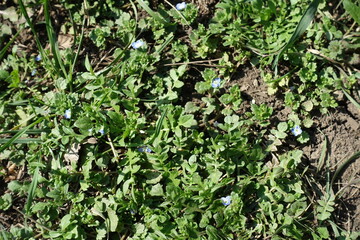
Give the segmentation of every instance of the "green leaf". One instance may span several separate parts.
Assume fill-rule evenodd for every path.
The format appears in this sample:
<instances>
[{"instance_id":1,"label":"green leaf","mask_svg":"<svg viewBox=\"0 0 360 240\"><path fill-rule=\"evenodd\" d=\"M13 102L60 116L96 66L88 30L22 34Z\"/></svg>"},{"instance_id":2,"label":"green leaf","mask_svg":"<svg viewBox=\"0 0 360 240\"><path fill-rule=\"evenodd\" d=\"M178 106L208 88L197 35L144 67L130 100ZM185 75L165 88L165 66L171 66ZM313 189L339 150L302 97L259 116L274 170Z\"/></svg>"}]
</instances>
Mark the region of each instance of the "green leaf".
<instances>
[{"instance_id":1,"label":"green leaf","mask_svg":"<svg viewBox=\"0 0 360 240\"><path fill-rule=\"evenodd\" d=\"M9 209L11 207L12 203L12 198L11 194L7 193L2 196L1 195L0 202L0 209L5 211Z\"/></svg>"},{"instance_id":2,"label":"green leaf","mask_svg":"<svg viewBox=\"0 0 360 240\"><path fill-rule=\"evenodd\" d=\"M26 214L29 214L30 212L30 208L32 204L33 199L35 195L35 191L37 186L40 175L39 168L37 167L34 172L32 179L32 181L30 185L28 193L28 197L25 206L25 210Z\"/></svg>"},{"instance_id":3,"label":"green leaf","mask_svg":"<svg viewBox=\"0 0 360 240\"><path fill-rule=\"evenodd\" d=\"M156 172L151 171L147 172L146 176L147 178L146 183L149 184L156 184L160 182L162 178L162 173L160 172Z\"/></svg>"},{"instance_id":4,"label":"green leaf","mask_svg":"<svg viewBox=\"0 0 360 240\"><path fill-rule=\"evenodd\" d=\"M305 111L310 112L313 108L313 104L311 100L307 100L309 101L305 101L303 104L302 102L302 105Z\"/></svg>"},{"instance_id":5,"label":"green leaf","mask_svg":"<svg viewBox=\"0 0 360 240\"><path fill-rule=\"evenodd\" d=\"M86 55L85 62L85 66L86 70L92 74L93 75L94 74L93 69L90 63L88 55Z\"/></svg>"},{"instance_id":6,"label":"green leaf","mask_svg":"<svg viewBox=\"0 0 360 240\"><path fill-rule=\"evenodd\" d=\"M280 122L277 126L278 131L285 132L286 132L288 128L288 124L285 122Z\"/></svg>"},{"instance_id":7,"label":"green leaf","mask_svg":"<svg viewBox=\"0 0 360 240\"><path fill-rule=\"evenodd\" d=\"M343 5L345 9L358 24L360 24L360 7L356 5L352 2L349 0L344 0L343 3Z\"/></svg>"},{"instance_id":8,"label":"green leaf","mask_svg":"<svg viewBox=\"0 0 360 240\"><path fill-rule=\"evenodd\" d=\"M330 237L329 231L328 231L326 227L319 227L318 226L317 231L323 240L324 239L329 239Z\"/></svg>"},{"instance_id":9,"label":"green leaf","mask_svg":"<svg viewBox=\"0 0 360 240\"><path fill-rule=\"evenodd\" d=\"M196 105L194 102L187 102L185 105L185 112L188 113L193 113L199 110L201 108L197 106Z\"/></svg>"},{"instance_id":10,"label":"green leaf","mask_svg":"<svg viewBox=\"0 0 360 240\"><path fill-rule=\"evenodd\" d=\"M155 12L142 0L136 0L139 4L148 14L159 22L165 25L168 25L168 23L159 13Z\"/></svg>"},{"instance_id":11,"label":"green leaf","mask_svg":"<svg viewBox=\"0 0 360 240\"><path fill-rule=\"evenodd\" d=\"M193 115L186 114L188 115L182 115L179 117L178 124L181 126L185 126L183 127L189 128L197 124L196 120L195 120Z\"/></svg>"},{"instance_id":12,"label":"green leaf","mask_svg":"<svg viewBox=\"0 0 360 240\"><path fill-rule=\"evenodd\" d=\"M16 11L16 9L13 5L12 7L6 8L5 10L1 11L1 13L4 19L9 19L10 21L15 23L18 19L18 15Z\"/></svg>"},{"instance_id":13,"label":"green leaf","mask_svg":"<svg viewBox=\"0 0 360 240\"><path fill-rule=\"evenodd\" d=\"M164 194L162 186L159 182L158 184L157 184L153 186L152 187L150 193L151 196L163 196Z\"/></svg>"},{"instance_id":14,"label":"green leaf","mask_svg":"<svg viewBox=\"0 0 360 240\"><path fill-rule=\"evenodd\" d=\"M107 211L109 219L108 218L109 222L109 228L110 232L115 232L119 222L119 219L116 213L117 212L110 208L107 208Z\"/></svg>"},{"instance_id":15,"label":"green leaf","mask_svg":"<svg viewBox=\"0 0 360 240\"><path fill-rule=\"evenodd\" d=\"M61 219L60 226L63 231L67 229L66 228L71 224L71 216L72 218L71 214L67 214Z\"/></svg>"},{"instance_id":16,"label":"green leaf","mask_svg":"<svg viewBox=\"0 0 360 240\"><path fill-rule=\"evenodd\" d=\"M19 138L28 130L33 127L37 124L44 120L43 116L42 118L40 118L36 121L24 128L17 133L8 141L3 145L0 148L0 153L2 152L8 147L12 144Z\"/></svg>"},{"instance_id":17,"label":"green leaf","mask_svg":"<svg viewBox=\"0 0 360 240\"><path fill-rule=\"evenodd\" d=\"M309 6L307 10L305 12L295 30L290 39L280 52L276 57L273 64L273 69L275 69L275 75L277 75L277 65L280 58L285 52L286 50L292 46L295 42L306 30L310 24L314 17L318 7L320 0L314 0Z\"/></svg>"},{"instance_id":18,"label":"green leaf","mask_svg":"<svg viewBox=\"0 0 360 240\"><path fill-rule=\"evenodd\" d=\"M74 124L74 126L78 127L78 128L83 130L86 131L92 128L93 125L91 119L88 117L81 117L83 118L79 118Z\"/></svg>"},{"instance_id":19,"label":"green leaf","mask_svg":"<svg viewBox=\"0 0 360 240\"><path fill-rule=\"evenodd\" d=\"M342 90L347 98L349 99L351 103L353 103L360 111L360 104L348 93L347 92L343 87Z\"/></svg>"}]
</instances>

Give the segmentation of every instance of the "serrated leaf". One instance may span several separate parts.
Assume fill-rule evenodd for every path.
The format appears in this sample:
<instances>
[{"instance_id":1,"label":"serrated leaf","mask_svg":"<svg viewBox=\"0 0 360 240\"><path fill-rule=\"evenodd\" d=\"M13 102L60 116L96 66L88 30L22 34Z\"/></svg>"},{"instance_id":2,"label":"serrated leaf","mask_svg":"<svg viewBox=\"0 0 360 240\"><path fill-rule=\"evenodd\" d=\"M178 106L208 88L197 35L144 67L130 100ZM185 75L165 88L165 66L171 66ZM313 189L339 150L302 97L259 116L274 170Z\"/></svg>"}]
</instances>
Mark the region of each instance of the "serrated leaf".
<instances>
[{"instance_id":1,"label":"serrated leaf","mask_svg":"<svg viewBox=\"0 0 360 240\"><path fill-rule=\"evenodd\" d=\"M0 202L0 209L5 211L9 209L11 207L12 203L12 198L11 194L7 193L2 196L1 195Z\"/></svg>"},{"instance_id":2,"label":"serrated leaf","mask_svg":"<svg viewBox=\"0 0 360 240\"><path fill-rule=\"evenodd\" d=\"M185 105L185 112L188 113L193 113L199 110L201 108L197 106L196 106L194 102L187 102Z\"/></svg>"},{"instance_id":3,"label":"serrated leaf","mask_svg":"<svg viewBox=\"0 0 360 240\"><path fill-rule=\"evenodd\" d=\"M4 19L8 19L12 22L14 23L15 22L18 20L18 15L16 11L16 8L13 6L12 6L8 8L2 11L1 10L1 15L2 15Z\"/></svg>"},{"instance_id":4,"label":"serrated leaf","mask_svg":"<svg viewBox=\"0 0 360 240\"><path fill-rule=\"evenodd\" d=\"M193 115L186 114L188 115L183 115L179 117L178 124L181 126L183 126L187 128L191 127L197 124L196 120L195 120Z\"/></svg>"}]
</instances>

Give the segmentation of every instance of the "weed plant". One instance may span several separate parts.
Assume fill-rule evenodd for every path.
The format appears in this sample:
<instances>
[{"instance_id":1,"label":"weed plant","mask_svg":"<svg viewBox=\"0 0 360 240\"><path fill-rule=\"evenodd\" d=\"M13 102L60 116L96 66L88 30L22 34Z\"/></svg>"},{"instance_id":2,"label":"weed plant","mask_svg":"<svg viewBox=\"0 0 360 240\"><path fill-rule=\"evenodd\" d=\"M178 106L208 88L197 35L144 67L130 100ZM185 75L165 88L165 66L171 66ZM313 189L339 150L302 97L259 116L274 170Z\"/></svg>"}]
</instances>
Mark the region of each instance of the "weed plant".
<instances>
[{"instance_id":1,"label":"weed plant","mask_svg":"<svg viewBox=\"0 0 360 240\"><path fill-rule=\"evenodd\" d=\"M1 11L2 25L0 32L0 100L0 141L1 181L6 189L0 199L0 209L6 214L16 212L24 224L0 223L0 239L273 239L357 239L360 233L344 231L335 221L333 214L339 195L334 191L331 176L315 178L304 164L301 146L307 143L312 132L312 113L319 111L323 113L337 106L336 93L342 92L356 104L353 90L358 89L359 69L359 4L346 0L336 6L334 1L284 0L254 1L220 0L211 18L201 20L197 3L166 1L115 1L58 1L17 0ZM234 75L245 64L252 64L260 69L269 94L276 94L292 112L286 121L272 123L273 109L265 103L247 105L239 85L231 84ZM30 35L37 48L25 49L18 38L24 34ZM308 181L326 180L324 186L314 191ZM62 46L60 37L70 38L73 44ZM296 141L298 146L283 148L289 141ZM322 162L328 162L324 156Z\"/></svg>"}]
</instances>

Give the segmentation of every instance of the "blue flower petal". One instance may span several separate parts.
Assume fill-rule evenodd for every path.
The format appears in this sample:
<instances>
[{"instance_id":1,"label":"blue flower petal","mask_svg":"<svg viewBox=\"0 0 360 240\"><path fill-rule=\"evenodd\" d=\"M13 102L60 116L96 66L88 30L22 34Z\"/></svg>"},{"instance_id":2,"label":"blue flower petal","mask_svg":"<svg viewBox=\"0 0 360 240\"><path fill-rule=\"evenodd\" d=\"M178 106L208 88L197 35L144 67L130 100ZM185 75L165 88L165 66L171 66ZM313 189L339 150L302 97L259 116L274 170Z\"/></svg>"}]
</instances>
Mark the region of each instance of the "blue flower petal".
<instances>
[{"instance_id":1,"label":"blue flower petal","mask_svg":"<svg viewBox=\"0 0 360 240\"><path fill-rule=\"evenodd\" d=\"M213 88L217 88L220 87L222 79L221 81L221 78L215 78L214 80L213 78L211 85Z\"/></svg>"},{"instance_id":2,"label":"blue flower petal","mask_svg":"<svg viewBox=\"0 0 360 240\"><path fill-rule=\"evenodd\" d=\"M177 4L176 3L176 8L179 12L180 11L186 8L186 2L182 2Z\"/></svg>"},{"instance_id":3,"label":"blue flower petal","mask_svg":"<svg viewBox=\"0 0 360 240\"><path fill-rule=\"evenodd\" d=\"M103 128L98 131L101 135L105 135L103 134L105 133Z\"/></svg>"},{"instance_id":4,"label":"blue flower petal","mask_svg":"<svg viewBox=\"0 0 360 240\"><path fill-rule=\"evenodd\" d=\"M66 119L70 119L71 117L71 110L69 109L68 108L65 112L64 116Z\"/></svg>"},{"instance_id":5,"label":"blue flower petal","mask_svg":"<svg viewBox=\"0 0 360 240\"><path fill-rule=\"evenodd\" d=\"M296 125L295 127L291 129L291 133L292 132L294 136L299 136L302 132L302 130L300 126Z\"/></svg>"},{"instance_id":6,"label":"blue flower petal","mask_svg":"<svg viewBox=\"0 0 360 240\"><path fill-rule=\"evenodd\" d=\"M146 43L140 39L141 40L138 40L132 43L131 46L135 49L137 49L141 47Z\"/></svg>"},{"instance_id":7,"label":"blue flower petal","mask_svg":"<svg viewBox=\"0 0 360 240\"><path fill-rule=\"evenodd\" d=\"M42 59L41 55L40 54L36 56L35 59L37 61L41 61Z\"/></svg>"},{"instance_id":8,"label":"blue flower petal","mask_svg":"<svg viewBox=\"0 0 360 240\"><path fill-rule=\"evenodd\" d=\"M227 206L231 204L231 196L227 196L225 197L221 197L222 204L225 206Z\"/></svg>"}]
</instances>

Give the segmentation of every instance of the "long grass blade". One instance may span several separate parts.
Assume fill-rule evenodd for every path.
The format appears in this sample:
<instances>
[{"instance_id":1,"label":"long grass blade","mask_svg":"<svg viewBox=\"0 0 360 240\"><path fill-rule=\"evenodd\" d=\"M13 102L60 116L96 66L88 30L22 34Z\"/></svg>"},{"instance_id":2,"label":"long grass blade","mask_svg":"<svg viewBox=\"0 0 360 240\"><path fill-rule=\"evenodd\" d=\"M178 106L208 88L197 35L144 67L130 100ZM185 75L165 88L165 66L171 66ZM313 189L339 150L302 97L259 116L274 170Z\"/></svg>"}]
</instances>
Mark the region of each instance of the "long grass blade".
<instances>
[{"instance_id":1,"label":"long grass blade","mask_svg":"<svg viewBox=\"0 0 360 240\"><path fill-rule=\"evenodd\" d=\"M156 53L159 54L165 49L168 44L170 44L170 43L173 39L174 38L173 34L170 34L166 39L162 45L161 45L159 49L156 50Z\"/></svg>"},{"instance_id":2,"label":"long grass blade","mask_svg":"<svg viewBox=\"0 0 360 240\"><path fill-rule=\"evenodd\" d=\"M318 172L323 168L325 161L325 160L327 157L327 151L328 141L326 135L321 132L324 137L324 139L322 147L321 154L319 160L319 162L317 168L317 172Z\"/></svg>"},{"instance_id":3,"label":"long grass blade","mask_svg":"<svg viewBox=\"0 0 360 240\"><path fill-rule=\"evenodd\" d=\"M40 133L45 132L50 133L51 131L51 129L28 129L30 130L26 131L26 134L42 134ZM4 131L0 132L0 134L15 134L19 132L19 130L7 130L9 131Z\"/></svg>"},{"instance_id":4,"label":"long grass blade","mask_svg":"<svg viewBox=\"0 0 360 240\"><path fill-rule=\"evenodd\" d=\"M45 52L44 48L42 46L36 31L29 16L27 12L24 4L22 0L20 0L18 1L21 13L23 14L25 18L28 25L29 25L32 32L34 36L35 41L39 51L40 51L41 56L44 60L47 65L51 65L54 69L54 66L52 62L50 60Z\"/></svg>"},{"instance_id":5,"label":"long grass blade","mask_svg":"<svg viewBox=\"0 0 360 240\"><path fill-rule=\"evenodd\" d=\"M337 168L331 181L331 185L333 185L333 184L337 179L340 174L341 173L342 173L349 164L353 161L360 157L360 151L357 152L345 161Z\"/></svg>"},{"instance_id":6,"label":"long grass blade","mask_svg":"<svg viewBox=\"0 0 360 240\"><path fill-rule=\"evenodd\" d=\"M29 188L27 201L25 205L25 212L28 216L29 215L31 206L35 195L35 191L37 186L40 174L39 169L39 167L37 167L34 172L34 174L32 178L32 181Z\"/></svg>"},{"instance_id":7,"label":"long grass blade","mask_svg":"<svg viewBox=\"0 0 360 240\"><path fill-rule=\"evenodd\" d=\"M290 39L280 52L276 57L273 64L273 69L275 69L275 73L277 76L277 65L280 58L288 48L290 48L295 42L306 30L310 24L314 17L318 7L320 0L314 0L309 6L305 12L295 30Z\"/></svg>"},{"instance_id":8,"label":"long grass blade","mask_svg":"<svg viewBox=\"0 0 360 240\"><path fill-rule=\"evenodd\" d=\"M13 144L25 144L37 142L41 142L42 140L39 138L26 138L24 139L18 139L13 142ZM0 139L0 144L2 144L6 143L12 139L8 138L5 138L7 139Z\"/></svg>"},{"instance_id":9,"label":"long grass blade","mask_svg":"<svg viewBox=\"0 0 360 240\"><path fill-rule=\"evenodd\" d=\"M156 124L155 132L154 132L153 136L149 141L147 144L148 145L152 144L159 135L165 118L167 114L168 110L168 108L166 108L163 112L161 116L158 120Z\"/></svg>"},{"instance_id":10,"label":"long grass blade","mask_svg":"<svg viewBox=\"0 0 360 240\"><path fill-rule=\"evenodd\" d=\"M360 111L360 104L348 93L347 92L343 87L342 90L343 91L345 95L351 103L353 103Z\"/></svg>"},{"instance_id":11,"label":"long grass blade","mask_svg":"<svg viewBox=\"0 0 360 240\"><path fill-rule=\"evenodd\" d=\"M5 54L8 49L18 36L22 30L21 28L11 39L3 48L2 50L1 48L0 55L0 61L1 61Z\"/></svg>"},{"instance_id":12,"label":"long grass blade","mask_svg":"<svg viewBox=\"0 0 360 240\"><path fill-rule=\"evenodd\" d=\"M159 22L165 25L169 24L168 23L159 13L155 12L142 0L136 0L140 5L148 14Z\"/></svg>"},{"instance_id":13,"label":"long grass blade","mask_svg":"<svg viewBox=\"0 0 360 240\"><path fill-rule=\"evenodd\" d=\"M37 124L44 120L44 117L41 117L36 121L19 131L10 139L0 147L0 153L4 151L5 149L11 145L25 133L26 133L26 131L33 127Z\"/></svg>"},{"instance_id":14,"label":"long grass blade","mask_svg":"<svg viewBox=\"0 0 360 240\"><path fill-rule=\"evenodd\" d=\"M68 79L68 75L62 60L59 49L58 44L55 38L55 34L51 23L50 12L49 6L49 2L48 0L44 0L44 11L46 26L47 33L49 40L52 52L54 56L56 70L57 70L59 75L63 75L64 77ZM62 69L63 74L60 74L60 72L58 69Z\"/></svg>"}]
</instances>

